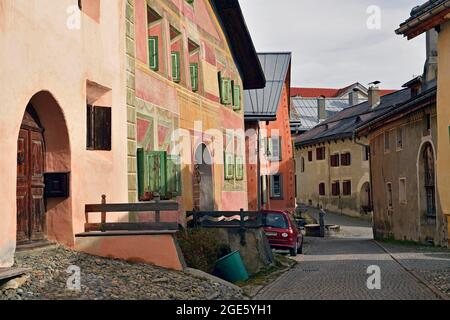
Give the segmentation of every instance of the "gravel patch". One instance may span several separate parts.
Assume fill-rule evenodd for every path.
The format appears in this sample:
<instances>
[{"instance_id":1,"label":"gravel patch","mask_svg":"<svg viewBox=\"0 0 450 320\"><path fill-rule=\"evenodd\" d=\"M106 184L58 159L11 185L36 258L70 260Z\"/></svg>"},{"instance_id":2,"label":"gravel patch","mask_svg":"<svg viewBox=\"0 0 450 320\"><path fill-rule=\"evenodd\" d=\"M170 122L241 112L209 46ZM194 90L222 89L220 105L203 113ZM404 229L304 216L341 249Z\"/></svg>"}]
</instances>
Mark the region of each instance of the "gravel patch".
<instances>
[{"instance_id":1,"label":"gravel patch","mask_svg":"<svg viewBox=\"0 0 450 320\"><path fill-rule=\"evenodd\" d=\"M55 299L64 300L208 300L218 299L222 300L243 299L241 292L212 280L201 279L187 274L140 263L130 263L125 261L102 258L70 250L62 246L57 246L50 249L18 253L16 257L16 266L30 268L34 270L22 279L24 283L17 289L2 289L2 283L0 283L0 301L5 299L12 300L51 300ZM72 291L67 289L67 282L71 274L66 271L71 266L76 266L80 268L81 276L81 291Z\"/></svg>"}]
</instances>

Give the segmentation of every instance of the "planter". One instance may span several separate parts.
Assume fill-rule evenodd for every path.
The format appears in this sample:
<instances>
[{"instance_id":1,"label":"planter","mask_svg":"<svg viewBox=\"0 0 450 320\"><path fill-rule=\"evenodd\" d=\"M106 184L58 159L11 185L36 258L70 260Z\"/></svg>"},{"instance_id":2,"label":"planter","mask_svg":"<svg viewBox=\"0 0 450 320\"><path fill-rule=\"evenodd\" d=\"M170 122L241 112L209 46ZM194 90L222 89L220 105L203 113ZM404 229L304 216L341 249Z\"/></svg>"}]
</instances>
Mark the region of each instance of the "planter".
<instances>
[{"instance_id":1,"label":"planter","mask_svg":"<svg viewBox=\"0 0 450 320\"><path fill-rule=\"evenodd\" d=\"M219 272L224 279L230 282L246 281L249 277L248 273L241 257L239 251L235 251L223 257L216 262L216 267Z\"/></svg>"}]
</instances>

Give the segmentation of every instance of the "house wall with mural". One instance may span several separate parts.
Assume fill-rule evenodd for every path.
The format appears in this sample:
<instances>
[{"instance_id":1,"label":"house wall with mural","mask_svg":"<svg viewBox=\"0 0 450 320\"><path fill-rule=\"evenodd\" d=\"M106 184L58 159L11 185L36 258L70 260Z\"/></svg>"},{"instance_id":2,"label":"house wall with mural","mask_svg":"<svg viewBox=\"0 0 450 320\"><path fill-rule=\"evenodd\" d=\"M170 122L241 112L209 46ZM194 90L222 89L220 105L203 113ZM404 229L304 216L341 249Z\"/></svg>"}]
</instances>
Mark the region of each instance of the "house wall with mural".
<instances>
[{"instance_id":1,"label":"house wall with mural","mask_svg":"<svg viewBox=\"0 0 450 320\"><path fill-rule=\"evenodd\" d=\"M150 200L157 190L166 199L178 200L181 211L204 208L220 210L247 208L245 173L244 167L234 164L244 158L244 149L239 146L243 140L237 132L232 133L232 138L227 139L226 129L244 130L241 102L242 82L225 37L209 1L199 0L190 3L184 0L163 1L159 0L133 0L127 9L128 29L127 39L128 83L128 151L129 201ZM144 173L139 168L140 153L145 154L144 165L147 171L152 152L156 152L154 159L161 160L165 157L174 157L178 161L173 172L166 167L166 178L155 187L153 173ZM228 146L227 152L233 155L229 168L229 178L225 176L223 144ZM211 166L199 164L196 155L200 147L205 153L204 160L213 159ZM182 215L164 215L165 219L183 221ZM205 185L209 186L208 194L205 193Z\"/></svg>"}]
</instances>

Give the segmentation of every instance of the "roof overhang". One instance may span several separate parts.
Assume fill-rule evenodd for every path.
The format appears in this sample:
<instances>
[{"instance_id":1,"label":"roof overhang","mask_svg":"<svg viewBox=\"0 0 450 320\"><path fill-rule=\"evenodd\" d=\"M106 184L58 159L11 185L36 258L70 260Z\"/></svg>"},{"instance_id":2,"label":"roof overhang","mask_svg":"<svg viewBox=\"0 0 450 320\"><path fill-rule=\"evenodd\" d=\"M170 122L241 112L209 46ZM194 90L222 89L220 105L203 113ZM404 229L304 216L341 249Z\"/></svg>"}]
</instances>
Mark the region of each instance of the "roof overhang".
<instances>
[{"instance_id":1,"label":"roof overhang","mask_svg":"<svg viewBox=\"0 0 450 320\"><path fill-rule=\"evenodd\" d=\"M429 30L445 22L450 20L450 0L447 0L433 7L431 7L427 10L425 10L420 14L407 20L403 23L400 26L395 32L400 35L403 35L409 39L412 39Z\"/></svg>"},{"instance_id":2,"label":"roof overhang","mask_svg":"<svg viewBox=\"0 0 450 320\"><path fill-rule=\"evenodd\" d=\"M254 114L247 116L245 114L244 119L244 121L248 122L257 121L276 121L277 119L276 115L252 115Z\"/></svg>"},{"instance_id":3,"label":"roof overhang","mask_svg":"<svg viewBox=\"0 0 450 320\"><path fill-rule=\"evenodd\" d=\"M236 64L237 64L244 85L244 89L257 89L265 87L266 79L255 49L251 36L248 29L238 0L210 0L213 7L226 36Z\"/></svg>"}]
</instances>

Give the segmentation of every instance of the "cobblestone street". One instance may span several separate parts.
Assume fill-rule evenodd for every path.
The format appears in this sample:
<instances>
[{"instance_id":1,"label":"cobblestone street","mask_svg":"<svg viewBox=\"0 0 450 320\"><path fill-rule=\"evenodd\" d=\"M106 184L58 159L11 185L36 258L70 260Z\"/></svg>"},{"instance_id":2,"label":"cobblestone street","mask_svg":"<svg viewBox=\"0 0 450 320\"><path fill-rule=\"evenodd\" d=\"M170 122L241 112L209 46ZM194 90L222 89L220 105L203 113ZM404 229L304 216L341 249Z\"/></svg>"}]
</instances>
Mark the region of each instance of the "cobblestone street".
<instances>
[{"instance_id":1,"label":"cobblestone street","mask_svg":"<svg viewBox=\"0 0 450 320\"><path fill-rule=\"evenodd\" d=\"M259 293L256 299L299 300L320 299L394 299L442 299L445 294L449 295L450 269L450 251L443 249L383 243L379 244L372 239L372 232L369 221L365 221L328 213L325 217L325 224L339 224L342 230L339 234L323 238L305 238L304 255L297 256L298 265ZM372 265L380 266L381 272L381 290L368 290L367 285L367 268ZM316 212L311 212L314 217Z\"/></svg>"}]
</instances>

